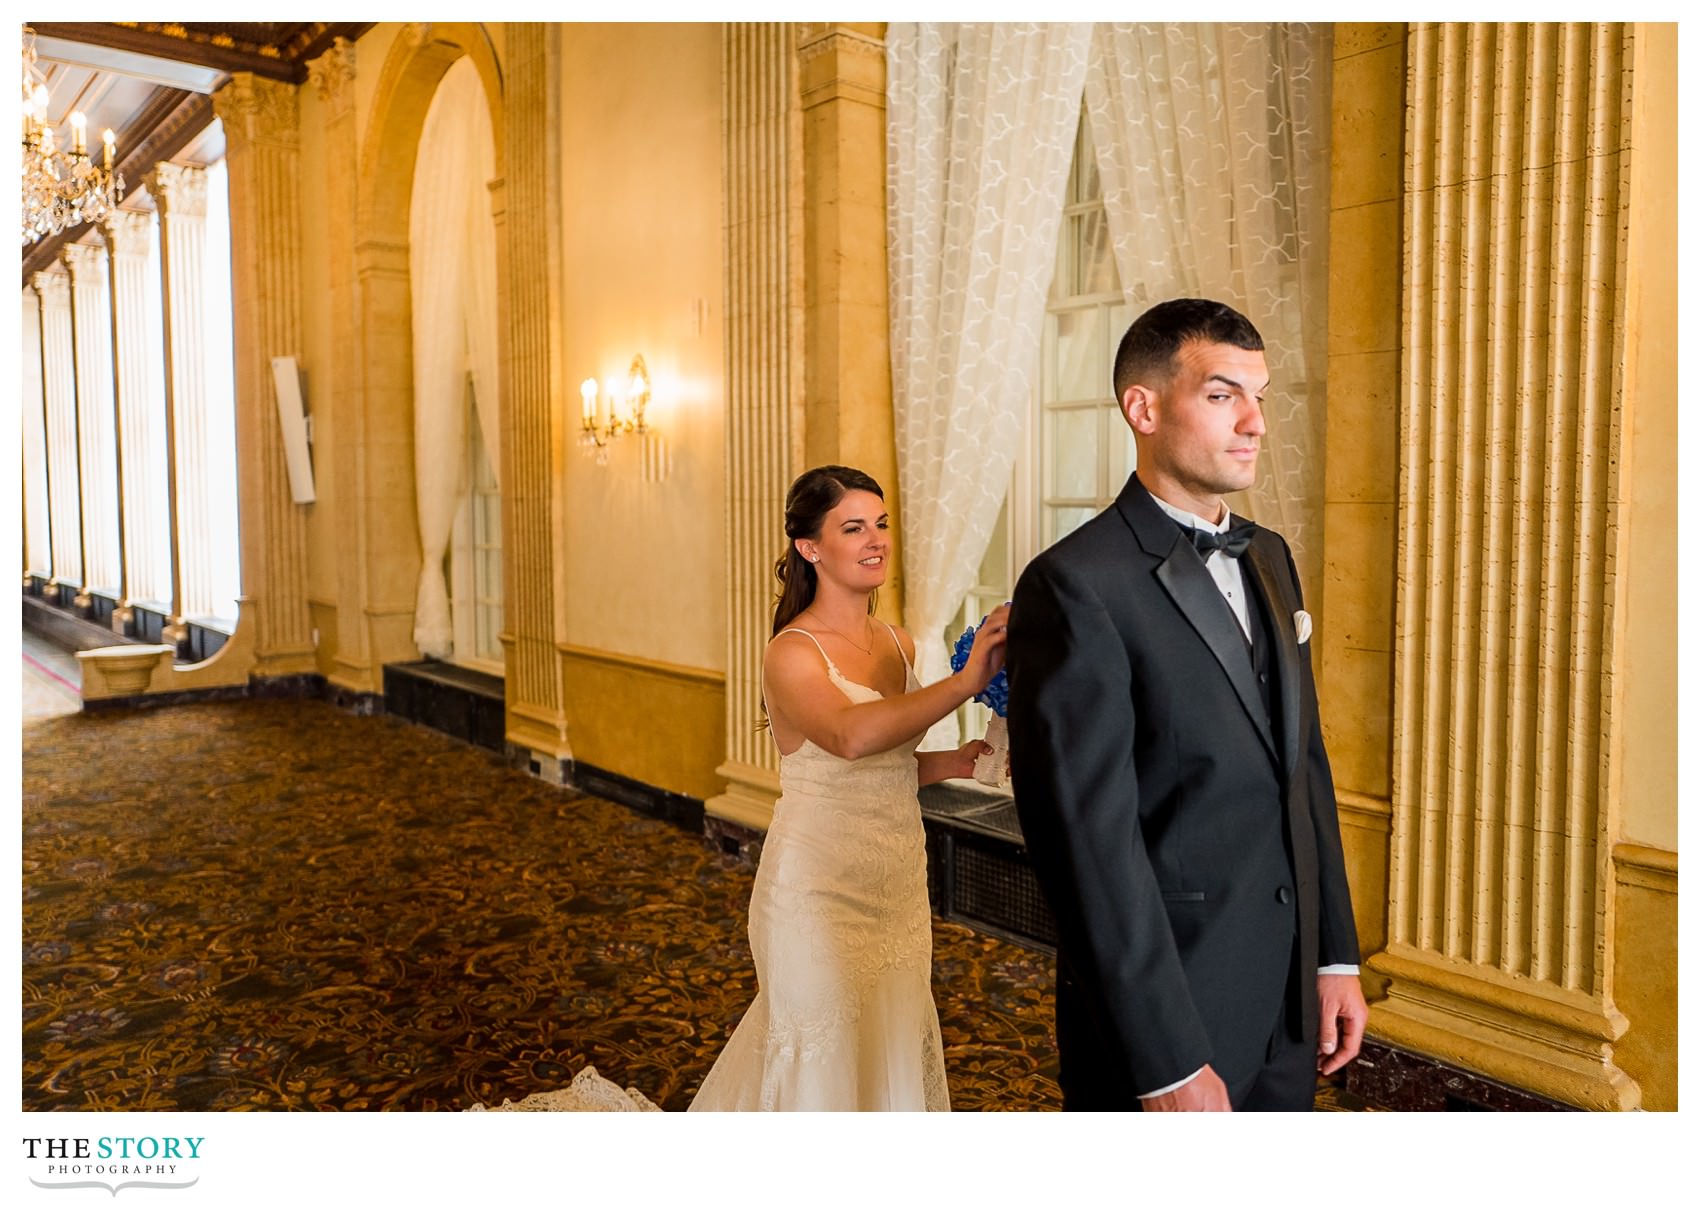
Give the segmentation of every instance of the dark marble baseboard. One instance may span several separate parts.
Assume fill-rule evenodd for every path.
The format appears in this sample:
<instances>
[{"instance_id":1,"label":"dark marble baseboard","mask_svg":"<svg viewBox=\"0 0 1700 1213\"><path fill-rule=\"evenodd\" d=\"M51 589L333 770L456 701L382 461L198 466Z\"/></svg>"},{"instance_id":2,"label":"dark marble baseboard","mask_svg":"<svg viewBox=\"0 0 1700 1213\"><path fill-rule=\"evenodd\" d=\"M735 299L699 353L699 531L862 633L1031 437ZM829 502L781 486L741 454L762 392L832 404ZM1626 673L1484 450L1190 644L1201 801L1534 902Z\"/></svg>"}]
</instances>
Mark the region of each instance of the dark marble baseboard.
<instances>
[{"instance_id":1,"label":"dark marble baseboard","mask_svg":"<svg viewBox=\"0 0 1700 1213\"><path fill-rule=\"evenodd\" d=\"M244 684L187 689L183 690L85 700L82 707L85 712L150 709L188 704L256 699L275 700L328 699L326 680L319 674L295 674L266 677L252 677Z\"/></svg>"},{"instance_id":2,"label":"dark marble baseboard","mask_svg":"<svg viewBox=\"0 0 1700 1213\"><path fill-rule=\"evenodd\" d=\"M1369 1102L1396 1111L1478 1111L1547 1112L1577 1111L1571 1106L1521 1090L1427 1056L1366 1037L1358 1058L1342 1071L1347 1090Z\"/></svg>"},{"instance_id":3,"label":"dark marble baseboard","mask_svg":"<svg viewBox=\"0 0 1700 1213\"><path fill-rule=\"evenodd\" d=\"M758 867L765 835L763 831L717 817L705 815L702 832L712 848L735 859L737 868L753 873Z\"/></svg>"},{"instance_id":4,"label":"dark marble baseboard","mask_svg":"<svg viewBox=\"0 0 1700 1213\"><path fill-rule=\"evenodd\" d=\"M568 785L588 794L623 805L649 817L667 822L695 834L704 834L706 817L702 800L653 786L623 775L575 760L566 765L565 780Z\"/></svg>"},{"instance_id":5,"label":"dark marble baseboard","mask_svg":"<svg viewBox=\"0 0 1700 1213\"><path fill-rule=\"evenodd\" d=\"M383 703L386 712L499 754L507 752L504 679L436 660L385 665L383 672Z\"/></svg>"},{"instance_id":6,"label":"dark marble baseboard","mask_svg":"<svg viewBox=\"0 0 1700 1213\"><path fill-rule=\"evenodd\" d=\"M178 647L179 660L186 664L196 664L209 660L221 650L230 637L227 632L193 620L184 620L185 634Z\"/></svg>"},{"instance_id":7,"label":"dark marble baseboard","mask_svg":"<svg viewBox=\"0 0 1700 1213\"><path fill-rule=\"evenodd\" d=\"M248 684L208 687L130 696L120 696L83 700L84 713L101 713L120 710L149 710L180 705L244 700L254 697Z\"/></svg>"},{"instance_id":8,"label":"dark marble baseboard","mask_svg":"<svg viewBox=\"0 0 1700 1213\"><path fill-rule=\"evenodd\" d=\"M336 684L326 679L322 698L328 703L346 713L359 716L383 715L385 708L384 696L380 693L356 691Z\"/></svg>"}]
</instances>

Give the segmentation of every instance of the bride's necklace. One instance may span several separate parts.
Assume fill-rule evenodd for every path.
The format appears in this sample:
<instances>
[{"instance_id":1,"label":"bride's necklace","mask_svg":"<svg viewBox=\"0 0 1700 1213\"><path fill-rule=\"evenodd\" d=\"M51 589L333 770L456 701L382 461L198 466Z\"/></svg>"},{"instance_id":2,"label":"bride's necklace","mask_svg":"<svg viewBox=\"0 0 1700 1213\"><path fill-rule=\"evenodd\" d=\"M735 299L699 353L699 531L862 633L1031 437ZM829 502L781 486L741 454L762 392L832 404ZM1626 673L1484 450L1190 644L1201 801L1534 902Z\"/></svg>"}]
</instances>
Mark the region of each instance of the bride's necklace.
<instances>
[{"instance_id":1,"label":"bride's necklace","mask_svg":"<svg viewBox=\"0 0 1700 1213\"><path fill-rule=\"evenodd\" d=\"M819 625L844 639L859 651L870 656L874 641L874 635L870 624L866 624L868 643L865 647L858 644L844 633L832 627L821 620Z\"/></svg>"}]
</instances>

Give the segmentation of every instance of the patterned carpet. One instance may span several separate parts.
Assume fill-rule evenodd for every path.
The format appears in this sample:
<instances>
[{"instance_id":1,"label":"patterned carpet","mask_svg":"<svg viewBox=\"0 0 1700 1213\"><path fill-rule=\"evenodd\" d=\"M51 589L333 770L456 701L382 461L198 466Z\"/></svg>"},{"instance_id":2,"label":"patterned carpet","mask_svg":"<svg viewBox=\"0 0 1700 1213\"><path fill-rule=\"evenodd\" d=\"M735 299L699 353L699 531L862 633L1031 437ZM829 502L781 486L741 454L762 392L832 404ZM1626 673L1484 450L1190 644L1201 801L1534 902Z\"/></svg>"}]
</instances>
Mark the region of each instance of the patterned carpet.
<instances>
[{"instance_id":1,"label":"patterned carpet","mask_svg":"<svg viewBox=\"0 0 1700 1213\"><path fill-rule=\"evenodd\" d=\"M586 1063L671 1110L684 1108L755 991L743 917L752 881L697 836L507 769L493 755L393 719L349 716L319 702L210 704L25 722L23 754L23 1106L25 1110L456 1109L555 1088ZM954 1107L960 1110L1056 1109L1050 959L954 924L936 923L935 980ZM1323 1106L1357 1107L1351 1095L1324 1087Z\"/></svg>"}]
</instances>

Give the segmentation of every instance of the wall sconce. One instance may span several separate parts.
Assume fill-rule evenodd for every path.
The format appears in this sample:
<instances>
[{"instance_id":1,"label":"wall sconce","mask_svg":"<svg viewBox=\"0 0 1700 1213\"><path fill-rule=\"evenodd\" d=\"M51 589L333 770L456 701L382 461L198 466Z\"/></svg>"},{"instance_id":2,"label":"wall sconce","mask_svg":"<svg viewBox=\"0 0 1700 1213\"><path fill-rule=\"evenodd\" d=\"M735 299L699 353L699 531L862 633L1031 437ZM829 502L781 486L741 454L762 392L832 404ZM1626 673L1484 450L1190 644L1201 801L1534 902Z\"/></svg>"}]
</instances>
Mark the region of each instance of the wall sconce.
<instances>
[{"instance_id":1,"label":"wall sconce","mask_svg":"<svg viewBox=\"0 0 1700 1213\"><path fill-rule=\"evenodd\" d=\"M583 454L595 453L596 463L605 467L609 462L609 452L614 440L628 434L638 435L643 478L648 481L664 480L670 468L670 460L664 443L658 431L646 422L645 416L651 401L651 382L643 356L637 353L632 361L622 395L611 388L604 393L596 378L587 378L581 384L581 430L579 444Z\"/></svg>"}]
</instances>

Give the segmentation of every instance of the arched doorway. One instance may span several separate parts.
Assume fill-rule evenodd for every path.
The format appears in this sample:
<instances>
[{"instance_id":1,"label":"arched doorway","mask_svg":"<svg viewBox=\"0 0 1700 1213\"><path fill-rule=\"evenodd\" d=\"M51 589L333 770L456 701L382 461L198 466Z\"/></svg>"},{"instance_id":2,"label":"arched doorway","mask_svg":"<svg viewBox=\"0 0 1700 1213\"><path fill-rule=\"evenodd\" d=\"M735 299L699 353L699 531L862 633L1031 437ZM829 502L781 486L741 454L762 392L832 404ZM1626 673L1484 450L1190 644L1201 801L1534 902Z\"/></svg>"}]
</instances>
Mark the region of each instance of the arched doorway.
<instances>
[{"instance_id":1,"label":"arched doorway","mask_svg":"<svg viewBox=\"0 0 1700 1213\"><path fill-rule=\"evenodd\" d=\"M345 598L359 604L364 616L359 653L368 677L378 682L383 664L411 660L420 655L414 637L423 563L417 475L413 268L409 231L420 143L434 98L454 65L466 61L487 121L491 166L484 212L496 226L494 291L499 343L506 326L499 312L505 297L501 202L505 155L501 72L487 31L477 23L422 23L405 26L385 56L361 144L358 207L352 251L357 288L354 321L361 384L355 409L360 458L347 475L361 556ZM504 350L495 351L493 384L480 389L495 407L482 410L475 398L463 406L497 420L476 426L493 480L502 483L506 456L499 437L506 408Z\"/></svg>"}]
</instances>

